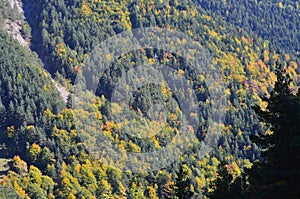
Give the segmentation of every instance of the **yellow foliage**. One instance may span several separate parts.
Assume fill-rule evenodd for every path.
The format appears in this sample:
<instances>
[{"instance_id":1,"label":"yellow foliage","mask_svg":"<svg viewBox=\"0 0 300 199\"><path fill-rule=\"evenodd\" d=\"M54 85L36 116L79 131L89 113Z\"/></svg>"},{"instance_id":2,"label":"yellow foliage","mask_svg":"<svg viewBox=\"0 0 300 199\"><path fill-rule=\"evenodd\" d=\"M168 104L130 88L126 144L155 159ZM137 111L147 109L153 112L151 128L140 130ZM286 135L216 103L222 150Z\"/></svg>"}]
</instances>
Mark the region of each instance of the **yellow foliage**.
<instances>
[{"instance_id":1,"label":"yellow foliage","mask_svg":"<svg viewBox=\"0 0 300 199\"><path fill-rule=\"evenodd\" d=\"M195 177L196 181L198 187L201 188L203 187L203 183L201 179L202 178L200 178L197 176Z\"/></svg>"},{"instance_id":2,"label":"yellow foliage","mask_svg":"<svg viewBox=\"0 0 300 199\"><path fill-rule=\"evenodd\" d=\"M161 83L161 88L162 92L166 98L167 96L168 98L168 94L169 92L165 82L164 81Z\"/></svg>"},{"instance_id":3,"label":"yellow foliage","mask_svg":"<svg viewBox=\"0 0 300 199\"><path fill-rule=\"evenodd\" d=\"M13 138L15 133L15 129L14 126L11 126L7 127L7 134L9 138Z\"/></svg>"},{"instance_id":4,"label":"yellow foliage","mask_svg":"<svg viewBox=\"0 0 300 199\"><path fill-rule=\"evenodd\" d=\"M36 161L41 151L41 147L37 144L33 143L31 147L30 148L29 153L30 151L30 157L35 161Z\"/></svg>"},{"instance_id":5,"label":"yellow foliage","mask_svg":"<svg viewBox=\"0 0 300 199\"><path fill-rule=\"evenodd\" d=\"M278 60L279 60L280 56L279 54L275 53L274 53L272 57L275 61Z\"/></svg>"},{"instance_id":6,"label":"yellow foliage","mask_svg":"<svg viewBox=\"0 0 300 199\"><path fill-rule=\"evenodd\" d=\"M31 131L29 130L34 129L34 126L33 125L30 125L26 127L26 131Z\"/></svg>"},{"instance_id":7,"label":"yellow foliage","mask_svg":"<svg viewBox=\"0 0 300 199\"><path fill-rule=\"evenodd\" d=\"M31 165L29 169L29 176L31 176L33 178L34 182L38 184L39 185L43 184L42 183L42 172L36 167L32 165Z\"/></svg>"},{"instance_id":8,"label":"yellow foliage","mask_svg":"<svg viewBox=\"0 0 300 199\"><path fill-rule=\"evenodd\" d=\"M267 107L268 103L265 101L261 101L260 106L263 111L265 111Z\"/></svg>"},{"instance_id":9,"label":"yellow foliage","mask_svg":"<svg viewBox=\"0 0 300 199\"><path fill-rule=\"evenodd\" d=\"M141 148L137 145L135 143L131 142L131 141L130 139L129 143L128 143L131 148L133 152L138 153L142 152L141 151Z\"/></svg>"},{"instance_id":10,"label":"yellow foliage","mask_svg":"<svg viewBox=\"0 0 300 199\"><path fill-rule=\"evenodd\" d=\"M230 96L231 94L230 89L228 87L225 91L226 96Z\"/></svg>"},{"instance_id":11,"label":"yellow foliage","mask_svg":"<svg viewBox=\"0 0 300 199\"><path fill-rule=\"evenodd\" d=\"M270 51L266 50L264 52L264 62L268 62L269 60L269 52Z\"/></svg>"},{"instance_id":12,"label":"yellow foliage","mask_svg":"<svg viewBox=\"0 0 300 199\"><path fill-rule=\"evenodd\" d=\"M82 7L81 6L81 11L85 16L89 16L92 12L92 11L89 6L87 2L85 1L87 0L83 0Z\"/></svg>"},{"instance_id":13,"label":"yellow foliage","mask_svg":"<svg viewBox=\"0 0 300 199\"><path fill-rule=\"evenodd\" d=\"M248 160L250 159L245 159L244 162L244 166L245 168L250 169L251 168L253 164Z\"/></svg>"},{"instance_id":14,"label":"yellow foliage","mask_svg":"<svg viewBox=\"0 0 300 199\"><path fill-rule=\"evenodd\" d=\"M203 18L209 21L211 20L211 17L205 14L202 14L202 18Z\"/></svg>"},{"instance_id":15,"label":"yellow foliage","mask_svg":"<svg viewBox=\"0 0 300 199\"><path fill-rule=\"evenodd\" d=\"M182 77L183 76L185 72L183 70L179 69L178 72L178 77Z\"/></svg>"},{"instance_id":16,"label":"yellow foliage","mask_svg":"<svg viewBox=\"0 0 300 199\"><path fill-rule=\"evenodd\" d=\"M246 44L249 44L249 42L247 38L243 36L242 37L242 42Z\"/></svg>"},{"instance_id":17,"label":"yellow foliage","mask_svg":"<svg viewBox=\"0 0 300 199\"><path fill-rule=\"evenodd\" d=\"M74 60L70 57L68 57L68 62L70 65L73 61Z\"/></svg>"},{"instance_id":18,"label":"yellow foliage","mask_svg":"<svg viewBox=\"0 0 300 199\"><path fill-rule=\"evenodd\" d=\"M297 62L293 61L291 61L289 65L289 69L290 67L291 69L296 70L298 67Z\"/></svg>"},{"instance_id":19,"label":"yellow foliage","mask_svg":"<svg viewBox=\"0 0 300 199\"><path fill-rule=\"evenodd\" d=\"M285 57L286 61L290 61L290 59L291 59L289 54L285 54Z\"/></svg>"},{"instance_id":20,"label":"yellow foliage","mask_svg":"<svg viewBox=\"0 0 300 199\"><path fill-rule=\"evenodd\" d=\"M65 44L64 43L60 43L56 45L57 52L60 58L61 57L65 57L67 53L67 51L65 47Z\"/></svg>"},{"instance_id":21,"label":"yellow foliage","mask_svg":"<svg viewBox=\"0 0 300 199\"><path fill-rule=\"evenodd\" d=\"M273 133L269 128L267 131L266 129L265 135L272 135Z\"/></svg>"},{"instance_id":22,"label":"yellow foliage","mask_svg":"<svg viewBox=\"0 0 300 199\"><path fill-rule=\"evenodd\" d=\"M16 155L16 157L15 155L13 159L16 164L18 164L22 161L20 157L21 156Z\"/></svg>"},{"instance_id":23,"label":"yellow foliage","mask_svg":"<svg viewBox=\"0 0 300 199\"><path fill-rule=\"evenodd\" d=\"M102 181L101 179L101 184L105 190L110 190L111 189L111 185L107 182L109 181L103 179Z\"/></svg>"},{"instance_id":24,"label":"yellow foliage","mask_svg":"<svg viewBox=\"0 0 300 199\"><path fill-rule=\"evenodd\" d=\"M198 11L195 7L193 10L193 8L189 10L189 13L193 16L191 17L195 17L198 13Z\"/></svg>"},{"instance_id":25,"label":"yellow foliage","mask_svg":"<svg viewBox=\"0 0 300 199\"><path fill-rule=\"evenodd\" d=\"M267 49L268 47L269 41L264 41L263 45L264 49Z\"/></svg>"},{"instance_id":26,"label":"yellow foliage","mask_svg":"<svg viewBox=\"0 0 300 199\"><path fill-rule=\"evenodd\" d=\"M15 190L21 197L22 198L26 198L26 194L25 190L22 189L16 181L14 181L13 186Z\"/></svg>"},{"instance_id":27,"label":"yellow foliage","mask_svg":"<svg viewBox=\"0 0 300 199\"><path fill-rule=\"evenodd\" d=\"M18 73L18 79L22 80L20 79L22 79L22 75Z\"/></svg>"},{"instance_id":28,"label":"yellow foliage","mask_svg":"<svg viewBox=\"0 0 300 199\"><path fill-rule=\"evenodd\" d=\"M20 174L22 175L28 172L27 163L25 161L21 160L21 158L17 155L18 156L14 156L13 161L13 166L16 171Z\"/></svg>"},{"instance_id":29,"label":"yellow foliage","mask_svg":"<svg viewBox=\"0 0 300 199\"><path fill-rule=\"evenodd\" d=\"M238 130L238 136L242 136L243 132L239 129Z\"/></svg>"},{"instance_id":30,"label":"yellow foliage","mask_svg":"<svg viewBox=\"0 0 300 199\"><path fill-rule=\"evenodd\" d=\"M220 164L220 161L215 157L213 157L212 160L213 165L216 166Z\"/></svg>"},{"instance_id":31,"label":"yellow foliage","mask_svg":"<svg viewBox=\"0 0 300 199\"><path fill-rule=\"evenodd\" d=\"M157 195L156 191L152 186L148 186L149 193L148 191L149 195L149 198L152 199L158 199L159 197Z\"/></svg>"},{"instance_id":32,"label":"yellow foliage","mask_svg":"<svg viewBox=\"0 0 300 199\"><path fill-rule=\"evenodd\" d=\"M155 62L153 58L149 58L149 60L148 60L150 64L154 64Z\"/></svg>"},{"instance_id":33,"label":"yellow foliage","mask_svg":"<svg viewBox=\"0 0 300 199\"><path fill-rule=\"evenodd\" d=\"M154 146L157 150L158 149L160 148L160 144L159 144L158 140L155 139L153 140Z\"/></svg>"},{"instance_id":34,"label":"yellow foliage","mask_svg":"<svg viewBox=\"0 0 300 199\"><path fill-rule=\"evenodd\" d=\"M72 193L71 192L68 196L68 199L76 199L76 196Z\"/></svg>"},{"instance_id":35,"label":"yellow foliage","mask_svg":"<svg viewBox=\"0 0 300 199\"><path fill-rule=\"evenodd\" d=\"M48 109L47 108L44 112L44 115L50 119L52 119L55 115Z\"/></svg>"},{"instance_id":36,"label":"yellow foliage","mask_svg":"<svg viewBox=\"0 0 300 199\"><path fill-rule=\"evenodd\" d=\"M237 176L241 175L241 171L239 167L236 162L232 162L231 167L232 165L232 173L233 175L237 175Z\"/></svg>"},{"instance_id":37,"label":"yellow foliage","mask_svg":"<svg viewBox=\"0 0 300 199\"><path fill-rule=\"evenodd\" d=\"M106 60L107 62L111 62L112 58L110 53L109 53L107 54L106 55Z\"/></svg>"},{"instance_id":38,"label":"yellow foliage","mask_svg":"<svg viewBox=\"0 0 300 199\"><path fill-rule=\"evenodd\" d=\"M213 37L217 37L218 35L218 34L215 30L211 30L210 32L209 30L209 34Z\"/></svg>"}]
</instances>

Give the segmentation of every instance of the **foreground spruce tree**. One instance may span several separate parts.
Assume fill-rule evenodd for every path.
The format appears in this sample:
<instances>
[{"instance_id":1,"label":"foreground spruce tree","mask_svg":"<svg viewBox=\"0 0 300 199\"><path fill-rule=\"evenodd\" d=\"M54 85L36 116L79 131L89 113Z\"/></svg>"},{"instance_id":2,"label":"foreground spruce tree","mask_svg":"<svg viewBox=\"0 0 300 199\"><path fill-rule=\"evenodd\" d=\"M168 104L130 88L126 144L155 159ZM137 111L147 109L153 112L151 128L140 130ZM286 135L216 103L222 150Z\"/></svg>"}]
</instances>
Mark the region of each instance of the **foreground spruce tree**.
<instances>
[{"instance_id":1,"label":"foreground spruce tree","mask_svg":"<svg viewBox=\"0 0 300 199\"><path fill-rule=\"evenodd\" d=\"M296 95L294 90L290 88L292 81L291 77L279 65L276 70L277 80L274 89L268 98L262 98L268 104L265 110L255 106L255 110L260 119L268 129L265 134L251 137L251 140L261 148L261 159L253 164L252 168L246 171L233 182L228 171L220 169L218 180L215 183L214 187L215 191L210 196L210 198L218 199L225 198L238 198L261 199L275 199L279 198L292 199L300 198L300 180L299 176L300 154L300 91Z\"/></svg>"},{"instance_id":2,"label":"foreground spruce tree","mask_svg":"<svg viewBox=\"0 0 300 199\"><path fill-rule=\"evenodd\" d=\"M265 111L255 106L255 110L261 120L269 129L265 134L252 137L252 141L261 147L261 161L253 165L252 169L248 171L250 183L250 198L300 198L299 185L299 168L300 161L299 157L300 153L300 137L300 99L299 101L300 91L296 95L294 90L290 88L292 81L291 77L287 74L285 70L278 67L276 70L277 80L274 89L271 93L269 98L262 99L268 103Z\"/></svg>"}]
</instances>

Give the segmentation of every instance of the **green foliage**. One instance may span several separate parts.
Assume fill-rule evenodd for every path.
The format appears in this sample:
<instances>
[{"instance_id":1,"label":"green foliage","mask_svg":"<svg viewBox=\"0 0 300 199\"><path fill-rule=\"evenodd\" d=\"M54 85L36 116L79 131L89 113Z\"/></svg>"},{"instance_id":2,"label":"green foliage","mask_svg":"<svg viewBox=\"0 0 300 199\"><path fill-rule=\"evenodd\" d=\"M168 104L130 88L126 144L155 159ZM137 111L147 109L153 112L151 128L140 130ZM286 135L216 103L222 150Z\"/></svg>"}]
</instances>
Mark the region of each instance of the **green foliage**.
<instances>
[{"instance_id":1,"label":"green foliage","mask_svg":"<svg viewBox=\"0 0 300 199\"><path fill-rule=\"evenodd\" d=\"M191 170L186 164L184 164L179 167L179 171L177 172L177 176L175 186L175 194L179 199L190 198L194 195L192 186L193 186L190 178L191 178L192 171Z\"/></svg>"},{"instance_id":2,"label":"green foliage","mask_svg":"<svg viewBox=\"0 0 300 199\"><path fill-rule=\"evenodd\" d=\"M299 132L300 128L299 124L300 114L299 116L300 106L300 92L295 93L295 92L291 87L292 79L278 63L278 67L276 70L277 80L273 91L271 92L270 97L263 99L268 103L266 110L256 109L261 121L265 123L270 128L265 134L261 134L253 138L253 141L259 145L262 149L260 162L254 164L254 167L249 171L251 187L251 194L256 198L279 198L283 197L290 198L297 198L300 194L298 187L299 181L299 174L298 170L300 165L299 160L300 159L299 152L300 137Z\"/></svg>"},{"instance_id":3,"label":"green foliage","mask_svg":"<svg viewBox=\"0 0 300 199\"><path fill-rule=\"evenodd\" d=\"M256 136L252 136L252 140L261 148L261 156L260 160L255 162L252 167L247 169L242 175L235 179L227 172L221 169L220 176L215 182L215 191L211 194L210 198L220 198L224 197L239 198L245 197L248 198L298 198L300 193L298 188L299 180L299 147L300 142L299 135L299 131L300 127L298 121L300 117L299 113L300 105L299 91L296 92L291 86L292 81L291 77L287 74L285 69L282 69L280 64L277 64L276 72L277 78L274 89L268 97L262 99L267 102L266 108L262 109L256 106L255 109L260 119L268 128L265 133Z\"/></svg>"},{"instance_id":4,"label":"green foliage","mask_svg":"<svg viewBox=\"0 0 300 199\"><path fill-rule=\"evenodd\" d=\"M0 197L1 199L8 198L17 199L21 199L21 197L17 194L13 188L6 186L1 186L0 189Z\"/></svg>"},{"instance_id":5,"label":"green foliage","mask_svg":"<svg viewBox=\"0 0 300 199\"><path fill-rule=\"evenodd\" d=\"M211 11L212 15L221 15L229 22L243 29L248 32L254 32L268 42L272 47L274 49L283 53L289 53L298 58L298 64L299 62L300 54L299 31L300 27L299 18L299 1L287 0L281 2L277 1L263 2L265 1L243 0L237 2L233 0L219 1L215 1L197 0L198 3L204 8Z\"/></svg>"},{"instance_id":6,"label":"green foliage","mask_svg":"<svg viewBox=\"0 0 300 199\"><path fill-rule=\"evenodd\" d=\"M7 187L13 187L22 198L170 198L208 197L212 191L218 199L228 187L230 192L226 197L238 198L249 192L234 192L247 186L244 177L239 175L260 155L257 145L268 150L261 155L267 160L254 165L258 174L248 180L264 194L268 194L275 188L284 191L291 191L298 179L294 178L298 160L293 161L289 157L297 157L298 151L299 139L292 139L298 127L298 98L287 89L287 82L280 86L276 83L268 105L260 98L260 94L268 95L272 89L276 78L274 73L275 61L284 59L288 74L296 77L297 63L293 60L298 51L297 24L285 23L293 28L287 32L286 27L277 25L286 17L298 22L297 2L286 1L280 4L246 1L135 1L131 0L121 1L76 0L72 1L56 0L23 0L28 24L24 22L22 32L28 35L32 28L32 48L39 56L41 60L31 51L22 47L7 34L0 30L0 128L1 132L0 141L8 147L0 152L14 158L9 172L0 182L6 187L3 193L8 194ZM72 94L68 96L67 104L63 103L48 73L43 70L43 63L52 76L65 77L73 82L78 71L84 67L93 72L93 67L83 65L83 60L88 58L88 53L103 40L122 31L149 26L167 28L184 32L207 48L212 56L212 64L206 67L219 69L222 73L222 78L218 83L226 85L224 96L228 102L226 120L224 124L218 124L222 130L222 136L214 149L203 157L200 155L201 145L200 141L205 138L210 105L213 101L209 97L203 76L193 73L192 66L177 55L157 49L141 49L119 57L109 68L98 83L97 96L87 93L83 95L87 102L83 104L84 109L72 109L74 101ZM126 151L137 152L147 152L159 149L170 143L180 127L178 121L182 114L173 93L185 94L180 88L170 91L163 82L161 85L148 85L139 89L128 97L130 106L127 110L121 104L111 103L110 98L120 76L135 66L155 63L173 65L177 72L168 75L172 77L182 76L189 79L199 101L197 103L201 108L201 114L191 113L202 122L197 133L198 140L194 140L187 152L179 158L179 163L160 170L147 173L135 174L117 169L111 165L122 167L122 162L127 160ZM119 162L115 162L109 157L103 158L101 163L93 158L92 153L97 158L97 151L88 151L79 136L91 138L85 143L90 149L97 149L97 133L100 128L103 134L125 154ZM264 132L266 127L255 116L255 112L250 108L253 104L277 114L273 115L266 111L258 112L265 122L272 125L271 132L280 132L278 137L260 135L253 144L249 137ZM167 110L166 119L151 120L148 115L150 104L158 103ZM1 23L7 18L18 19L1 0L0 7L2 12ZM260 185L258 178L261 173L270 185L270 189ZM149 139L140 139L133 135L138 132L152 135ZM270 178L278 170L282 170L282 177ZM269 9L274 10L274 15L261 16ZM236 28L242 24L243 20L250 21L242 29ZM114 119L119 115L124 115L124 119L118 122ZM219 166L221 159L227 165L226 169ZM285 129L277 129L275 123L280 123ZM259 14L251 16L246 8ZM278 48L282 48L286 54L278 54ZM270 162L279 168L266 167ZM81 121L75 122L75 115L81 117ZM258 36L244 30L257 31ZM280 162L274 153L282 155ZM286 171L282 162L286 162L286 168L294 167ZM274 25L273 31L268 32L270 25ZM178 46L187 42L178 40ZM97 73L91 79L98 81ZM283 132L289 132L289 136L283 136ZM213 89L220 90L220 86L216 85ZM129 124L134 124L137 128L131 128ZM265 23L259 23L263 16ZM106 59L113 59L108 54ZM278 119L277 113L283 114ZM287 128L294 125L294 130ZM272 186L274 182L281 185ZM223 19L224 11L227 17ZM260 8L263 12L257 12Z\"/></svg>"},{"instance_id":7,"label":"green foliage","mask_svg":"<svg viewBox=\"0 0 300 199\"><path fill-rule=\"evenodd\" d=\"M2 185L12 187L15 189L19 196L23 198L51 198L51 195L53 195L53 189L55 184L51 178L42 174L42 172L37 168L33 166L30 166L29 172L25 174L20 175L17 173L10 171L6 177L5 177L1 183Z\"/></svg>"},{"instance_id":8,"label":"green foliage","mask_svg":"<svg viewBox=\"0 0 300 199\"><path fill-rule=\"evenodd\" d=\"M230 169L229 165L225 165L224 163L221 163L220 166L217 179L212 183L212 188L214 191L210 193L209 194L209 198L212 199L232 198L234 199L247 198L247 197L248 189L247 191L248 186L246 177L244 175L238 176L234 176L230 170Z\"/></svg>"},{"instance_id":9,"label":"green foliage","mask_svg":"<svg viewBox=\"0 0 300 199\"><path fill-rule=\"evenodd\" d=\"M0 60L0 83L2 88L0 92L2 108L0 117L1 121L0 128L7 136L1 135L1 142L7 142L7 146L17 151L21 150L25 151L26 141L25 134L26 136L28 130L35 141L38 137L45 142L45 137L40 130L36 131L33 129L29 131L31 127L43 120L43 111L47 108L57 113L62 107L62 103L57 92L53 89L47 73L42 70L41 65L42 65L38 58L28 50L22 47L15 41L5 33L1 31L0 34L1 45ZM50 88L47 92L39 85L44 85ZM9 141L14 139L14 142Z\"/></svg>"}]
</instances>

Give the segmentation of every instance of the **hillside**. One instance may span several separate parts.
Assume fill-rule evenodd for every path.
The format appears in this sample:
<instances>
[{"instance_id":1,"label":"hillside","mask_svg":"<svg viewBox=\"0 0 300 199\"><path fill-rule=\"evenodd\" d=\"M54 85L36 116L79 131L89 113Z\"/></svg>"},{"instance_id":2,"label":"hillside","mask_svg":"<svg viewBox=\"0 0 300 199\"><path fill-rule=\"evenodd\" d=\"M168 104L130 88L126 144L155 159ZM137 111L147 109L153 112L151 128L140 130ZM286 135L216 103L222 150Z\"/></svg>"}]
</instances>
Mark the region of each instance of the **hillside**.
<instances>
[{"instance_id":1,"label":"hillside","mask_svg":"<svg viewBox=\"0 0 300 199\"><path fill-rule=\"evenodd\" d=\"M261 1L252 1L245 0L237 2L229 0L225 2L219 1L209 1L196 0L203 8L213 12L214 14L222 16L226 21L244 29L246 32L253 32L258 36L269 42L273 49L281 53L288 53L293 55L297 58L299 64L300 48L300 39L299 35L300 23L300 2L291 0L285 1L271 1L267 2Z\"/></svg>"},{"instance_id":2,"label":"hillside","mask_svg":"<svg viewBox=\"0 0 300 199\"><path fill-rule=\"evenodd\" d=\"M0 149L0 158L6 158L10 160L1 180L1 194L7 194L12 187L21 198L168 198L200 197L207 198L215 188L214 182L217 178L220 165L227 164L231 176L235 179L251 166L260 156L260 149L249 137L266 132L267 127L260 121L252 107L256 105L264 109L267 104L262 99L270 94L276 80L275 67L280 62L296 82L299 59L299 1L287 1L283 4L242 1L185 1L146 1L44 0L30 0L17 1L24 11L18 7L12 8L9 2L2 0L0 4L0 22L3 28L0 32L0 91L1 131L0 142L5 148ZM123 53L114 60L113 54L93 54L98 45L120 33L146 27L164 28L169 31L178 31L192 40L179 39L170 45L180 52L185 52L184 44L201 45L210 58L205 70L219 72L216 84L208 85L209 77L196 73L192 64L180 54L157 48L147 47ZM189 89L183 88L181 83L171 89L158 75L153 81L147 74L153 74L151 67L156 64L172 66L173 70L167 74L171 79L188 80ZM187 144L183 154L175 150L173 156L160 158L152 165L137 166L145 154L166 149L172 142L175 146ZM222 111L226 115L221 122L212 121L212 109L219 99L225 102ZM182 133L181 129L186 121L197 121L195 127L188 123L189 130L195 130L193 140L177 139ZM221 134L209 150L204 154L203 143L211 134ZM97 72L97 61L101 63L101 56L105 58L109 65L100 78ZM119 98L113 98L122 94L119 79L121 79L125 89L135 91ZM84 87L84 82L98 87L76 93L76 89ZM134 71L129 83L121 78ZM165 43L163 34L154 41L160 44ZM220 93L220 99L213 98L208 91ZM189 103L182 105L179 99L188 99ZM189 114L185 115L185 106L191 107ZM145 64L139 73L134 68ZM132 154L142 154L135 159L131 160ZM137 172L125 163L130 161ZM190 50L192 57L197 55ZM266 15L269 10L273 16ZM195 101L189 101L194 96ZM160 109L166 110L161 114Z\"/></svg>"}]
</instances>

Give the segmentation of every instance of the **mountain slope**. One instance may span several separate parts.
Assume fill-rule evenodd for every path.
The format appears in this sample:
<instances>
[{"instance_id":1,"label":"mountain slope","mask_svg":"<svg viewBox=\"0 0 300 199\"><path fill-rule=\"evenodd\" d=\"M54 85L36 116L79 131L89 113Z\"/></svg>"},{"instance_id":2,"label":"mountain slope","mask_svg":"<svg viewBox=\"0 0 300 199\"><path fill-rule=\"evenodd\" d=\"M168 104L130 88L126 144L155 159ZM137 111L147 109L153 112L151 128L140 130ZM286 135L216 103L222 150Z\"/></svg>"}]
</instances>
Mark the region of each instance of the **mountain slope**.
<instances>
[{"instance_id":1,"label":"mountain slope","mask_svg":"<svg viewBox=\"0 0 300 199\"><path fill-rule=\"evenodd\" d=\"M39 59L30 51L22 46L8 34L0 30L1 49L0 54L0 84L2 88L0 92L1 100L1 123L0 127L1 132L0 141L5 147L1 149L0 158L7 157L12 159L9 170L1 181L1 194L7 194L7 187L13 187L22 198L51 198L56 197L66 198L72 195L89 197L109 193L111 188L106 179L115 169L111 167L104 167L96 162L89 163L92 159L76 134L74 127L74 118L72 110L66 109L64 104L49 75L42 69L42 65ZM78 179L71 191L67 188L71 184L65 184L65 180L74 182L74 177L71 175L75 175ZM91 187L89 186L91 178L95 178L96 184ZM77 174L72 173L75 171L75 167L79 169ZM109 183L116 183L114 179Z\"/></svg>"},{"instance_id":2,"label":"mountain slope","mask_svg":"<svg viewBox=\"0 0 300 199\"><path fill-rule=\"evenodd\" d=\"M14 188L21 197L40 198L158 198L176 198L178 187L190 190L195 197L205 196L212 191L211 183L216 177L221 160L228 165L231 175L237 176L259 156L259 148L249 140L249 135L263 132L265 128L257 119L251 107L256 104L265 107L260 98L270 92L276 78L273 71L276 61L283 62L288 72L296 78L297 63L292 59L297 49L297 45L290 51L284 46L285 54L279 54L278 50L286 41L276 42L274 38L270 42L263 40L272 36L260 32L256 37L247 26L241 29L239 24L231 18L224 20L223 12L200 1L137 1L51 0L23 0L25 17L32 30L31 49L37 53L43 63L30 51L22 47L4 32L1 32L0 76L1 92L1 142L6 144L8 149L0 152L13 159L9 171L0 184ZM101 79L95 96L88 92L83 96L86 101L82 108L71 109L72 98L67 98L67 105L63 103L55 86L50 77L42 69L43 64L55 79L62 79L71 91L78 71L84 68L84 61L93 48L109 37L123 31L148 26L159 27L181 31L200 43L212 54L212 64L207 67L220 69L225 88L224 96L227 102L226 118L222 126L222 135L214 149L202 158L200 141L205 138L206 123L200 125L196 140L177 162L157 171L145 172L146 168L137 174L115 168L122 168L122 161L126 161L128 151L141 153L163 148L168 144L179 129L178 120L181 114L180 107L175 102L173 93L163 85L157 86L151 85L141 88L130 97L131 108L128 112L121 109L121 104L111 103L112 92L118 81L120 71L128 71L136 65L159 63L171 63L179 74L191 75L191 83L196 92L202 112L196 116L201 121L207 120L210 105L215 102L207 95L204 80L189 72L189 65L178 56L158 49L142 49L123 55L115 62ZM109 141L119 147L123 156L119 162L108 156L102 161L97 160L90 153L85 147L98 149L97 134L100 129ZM150 105L157 102L170 110L164 120L151 121L147 114ZM135 118L135 128L121 128L128 120L120 121L115 119L122 111ZM145 133L155 131L163 125L164 129L147 140L136 138L132 133L141 130ZM288 39L294 39L298 34L291 34ZM89 137L88 142L83 143L81 139ZM80 121L75 121L75 116L82 117ZM166 163L167 159L161 159L160 163ZM143 127L145 122L149 124L148 128ZM228 0L228 6L235 4ZM245 3L250 10L251 6Z\"/></svg>"},{"instance_id":3,"label":"mountain slope","mask_svg":"<svg viewBox=\"0 0 300 199\"><path fill-rule=\"evenodd\" d=\"M262 1L250 1L246 0L237 2L232 0L222 1L214 1L196 0L201 6L217 15L224 17L226 21L244 29L246 32L253 32L264 39L269 41L272 48L278 52L294 54L293 56L297 57L299 64L300 50L300 35L299 31L300 27L300 2L291 0L285 1L270 1L266 2Z\"/></svg>"}]
</instances>

